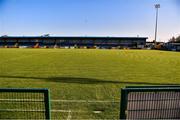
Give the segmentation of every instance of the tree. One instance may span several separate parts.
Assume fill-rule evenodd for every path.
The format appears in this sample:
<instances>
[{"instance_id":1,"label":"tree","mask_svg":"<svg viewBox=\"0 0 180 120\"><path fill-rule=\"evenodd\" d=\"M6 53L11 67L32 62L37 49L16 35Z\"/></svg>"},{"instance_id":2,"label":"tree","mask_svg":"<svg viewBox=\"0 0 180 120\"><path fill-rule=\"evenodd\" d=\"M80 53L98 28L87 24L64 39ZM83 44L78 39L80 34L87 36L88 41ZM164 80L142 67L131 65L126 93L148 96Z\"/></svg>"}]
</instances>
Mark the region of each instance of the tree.
<instances>
[{"instance_id":1,"label":"tree","mask_svg":"<svg viewBox=\"0 0 180 120\"><path fill-rule=\"evenodd\" d=\"M180 37L179 35L176 39L176 42L180 42Z\"/></svg>"},{"instance_id":2,"label":"tree","mask_svg":"<svg viewBox=\"0 0 180 120\"><path fill-rule=\"evenodd\" d=\"M180 43L180 34L179 36L175 38L176 37L172 37L169 41L170 42L176 42Z\"/></svg>"},{"instance_id":3,"label":"tree","mask_svg":"<svg viewBox=\"0 0 180 120\"><path fill-rule=\"evenodd\" d=\"M174 36L168 41L171 42L176 42L176 38Z\"/></svg>"}]
</instances>

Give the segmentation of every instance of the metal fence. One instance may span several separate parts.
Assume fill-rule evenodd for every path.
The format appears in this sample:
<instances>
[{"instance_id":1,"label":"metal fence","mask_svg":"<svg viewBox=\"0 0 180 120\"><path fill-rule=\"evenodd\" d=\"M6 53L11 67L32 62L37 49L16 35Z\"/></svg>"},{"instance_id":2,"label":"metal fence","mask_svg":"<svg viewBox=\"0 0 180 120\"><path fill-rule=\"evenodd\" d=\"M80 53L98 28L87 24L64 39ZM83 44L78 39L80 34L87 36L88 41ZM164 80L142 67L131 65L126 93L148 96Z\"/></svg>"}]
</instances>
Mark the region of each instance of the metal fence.
<instances>
[{"instance_id":1,"label":"metal fence","mask_svg":"<svg viewBox=\"0 0 180 120\"><path fill-rule=\"evenodd\" d=\"M0 119L44 119L49 120L50 118L50 111L49 94L48 89L0 89Z\"/></svg>"},{"instance_id":2,"label":"metal fence","mask_svg":"<svg viewBox=\"0 0 180 120\"><path fill-rule=\"evenodd\" d=\"M141 87L128 87L121 90L121 102L120 119L180 119L180 87L178 86L145 86Z\"/></svg>"}]
</instances>

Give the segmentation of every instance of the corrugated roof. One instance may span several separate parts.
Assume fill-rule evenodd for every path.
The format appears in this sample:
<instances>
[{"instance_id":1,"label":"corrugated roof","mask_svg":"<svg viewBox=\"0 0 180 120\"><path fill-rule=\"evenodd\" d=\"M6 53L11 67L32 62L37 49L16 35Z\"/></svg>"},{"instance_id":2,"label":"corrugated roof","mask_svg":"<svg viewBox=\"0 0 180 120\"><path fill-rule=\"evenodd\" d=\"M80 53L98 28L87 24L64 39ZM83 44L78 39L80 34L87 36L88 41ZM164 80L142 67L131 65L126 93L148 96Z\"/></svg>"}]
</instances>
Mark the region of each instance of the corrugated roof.
<instances>
[{"instance_id":1,"label":"corrugated roof","mask_svg":"<svg viewBox=\"0 0 180 120\"><path fill-rule=\"evenodd\" d=\"M20 39L25 38L29 39L27 38L32 39L44 38L59 39L148 39L148 37L116 37L108 36L104 37L100 36L1 36L0 38L5 38Z\"/></svg>"}]
</instances>

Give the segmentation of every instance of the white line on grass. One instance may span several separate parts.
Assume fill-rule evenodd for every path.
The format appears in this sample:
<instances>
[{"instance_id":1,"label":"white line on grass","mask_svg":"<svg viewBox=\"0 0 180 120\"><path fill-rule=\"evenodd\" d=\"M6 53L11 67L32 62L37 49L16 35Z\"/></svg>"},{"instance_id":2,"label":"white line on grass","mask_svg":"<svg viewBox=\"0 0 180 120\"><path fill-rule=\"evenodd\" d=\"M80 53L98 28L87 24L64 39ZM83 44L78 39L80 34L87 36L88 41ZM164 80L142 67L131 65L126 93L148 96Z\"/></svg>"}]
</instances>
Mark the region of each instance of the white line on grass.
<instances>
[{"instance_id":1,"label":"white line on grass","mask_svg":"<svg viewBox=\"0 0 180 120\"><path fill-rule=\"evenodd\" d=\"M51 100L51 102L70 102L74 103L72 102L83 103L89 103L87 102L92 103L119 103L119 101L113 101L115 100L111 101L107 101L93 100ZM43 102L43 100L39 99L0 99L0 101L20 101L18 102L24 101L22 102L27 101L29 101L32 102L30 101L35 102Z\"/></svg>"},{"instance_id":2,"label":"white line on grass","mask_svg":"<svg viewBox=\"0 0 180 120\"><path fill-rule=\"evenodd\" d=\"M73 110L74 111L70 110L60 110L52 109L51 112L55 112L66 113L70 113L68 112L75 113L93 113L100 114L104 112L101 111L90 111L92 112L87 111L83 111ZM117 112L108 112L111 113L119 113Z\"/></svg>"},{"instance_id":3,"label":"white line on grass","mask_svg":"<svg viewBox=\"0 0 180 120\"><path fill-rule=\"evenodd\" d=\"M51 102L70 102L74 103L72 102L79 103L118 103L121 101L107 101L93 100L51 100Z\"/></svg>"},{"instance_id":4,"label":"white line on grass","mask_svg":"<svg viewBox=\"0 0 180 120\"><path fill-rule=\"evenodd\" d=\"M67 120L71 120L72 116L71 115L71 110L69 110Z\"/></svg>"}]
</instances>

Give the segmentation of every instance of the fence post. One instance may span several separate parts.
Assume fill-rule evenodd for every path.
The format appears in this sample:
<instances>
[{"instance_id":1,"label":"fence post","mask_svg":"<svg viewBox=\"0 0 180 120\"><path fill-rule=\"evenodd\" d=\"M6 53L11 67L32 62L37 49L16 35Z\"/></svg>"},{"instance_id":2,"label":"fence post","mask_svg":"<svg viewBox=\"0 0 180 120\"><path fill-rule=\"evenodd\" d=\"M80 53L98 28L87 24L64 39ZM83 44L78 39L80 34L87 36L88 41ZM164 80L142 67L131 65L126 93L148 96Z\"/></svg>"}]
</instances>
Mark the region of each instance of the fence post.
<instances>
[{"instance_id":1,"label":"fence post","mask_svg":"<svg viewBox=\"0 0 180 120\"><path fill-rule=\"evenodd\" d=\"M46 91L44 93L45 109L46 109L45 114L46 120L50 120L51 118L51 106L50 97L50 93L48 89L46 89Z\"/></svg>"},{"instance_id":2,"label":"fence post","mask_svg":"<svg viewBox=\"0 0 180 120\"><path fill-rule=\"evenodd\" d=\"M126 107L127 103L127 94L128 94L126 90L122 89L121 90L121 96L120 109L120 120L122 119L126 119L126 109L127 105Z\"/></svg>"}]
</instances>

